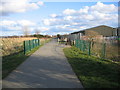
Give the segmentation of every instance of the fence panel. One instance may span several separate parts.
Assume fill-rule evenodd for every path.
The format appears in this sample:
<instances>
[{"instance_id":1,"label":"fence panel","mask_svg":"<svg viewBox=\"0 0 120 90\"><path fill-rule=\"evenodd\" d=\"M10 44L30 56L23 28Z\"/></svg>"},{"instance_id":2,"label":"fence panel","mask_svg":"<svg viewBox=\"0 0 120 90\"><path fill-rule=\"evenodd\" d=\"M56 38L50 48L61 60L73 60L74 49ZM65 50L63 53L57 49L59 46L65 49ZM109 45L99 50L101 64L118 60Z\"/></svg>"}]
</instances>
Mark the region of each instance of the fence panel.
<instances>
[{"instance_id":1,"label":"fence panel","mask_svg":"<svg viewBox=\"0 0 120 90\"><path fill-rule=\"evenodd\" d=\"M30 51L34 48L40 45L40 40L38 39L32 39L34 40L30 40L24 41L24 54L25 54Z\"/></svg>"},{"instance_id":2,"label":"fence panel","mask_svg":"<svg viewBox=\"0 0 120 90\"><path fill-rule=\"evenodd\" d=\"M111 44L113 43L106 43L106 58L109 59L116 61L120 61L119 55L120 53L119 54L120 48L119 49L120 46L117 45L119 44L115 43Z\"/></svg>"},{"instance_id":3,"label":"fence panel","mask_svg":"<svg viewBox=\"0 0 120 90\"><path fill-rule=\"evenodd\" d=\"M75 42L75 47L79 48L80 50L89 55L93 55L101 58L110 59L114 61L120 61L119 58L119 50L120 52L119 47L117 43L110 44L112 43L108 43L102 42L104 43L95 42L91 42L84 40L80 40L76 39Z\"/></svg>"},{"instance_id":4,"label":"fence panel","mask_svg":"<svg viewBox=\"0 0 120 90\"><path fill-rule=\"evenodd\" d=\"M99 57L103 57L103 59L105 55L104 52L105 49L104 44L96 42L91 42L91 55L93 55ZM104 55L103 56L103 54L104 54Z\"/></svg>"},{"instance_id":5,"label":"fence panel","mask_svg":"<svg viewBox=\"0 0 120 90\"><path fill-rule=\"evenodd\" d=\"M89 52L90 49L90 45L89 47L90 43L90 42L82 40L75 40L75 46L81 50L82 51L90 54L90 50Z\"/></svg>"}]
</instances>

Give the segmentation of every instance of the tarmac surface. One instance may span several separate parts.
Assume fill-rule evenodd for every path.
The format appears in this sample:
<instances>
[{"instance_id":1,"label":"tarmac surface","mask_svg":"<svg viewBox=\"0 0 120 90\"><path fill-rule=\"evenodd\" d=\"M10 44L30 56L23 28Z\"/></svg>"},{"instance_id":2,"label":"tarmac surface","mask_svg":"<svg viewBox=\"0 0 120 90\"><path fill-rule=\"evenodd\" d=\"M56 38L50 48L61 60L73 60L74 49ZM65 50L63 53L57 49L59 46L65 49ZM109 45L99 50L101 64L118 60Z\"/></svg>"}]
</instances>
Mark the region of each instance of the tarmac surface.
<instances>
[{"instance_id":1,"label":"tarmac surface","mask_svg":"<svg viewBox=\"0 0 120 90\"><path fill-rule=\"evenodd\" d=\"M63 49L66 45L59 44L58 45L57 40L53 39L53 40L41 47L34 53L24 62L15 70L5 78L2 82L3 88L83 88L83 86L82 85L73 71L64 54Z\"/></svg>"}]
</instances>

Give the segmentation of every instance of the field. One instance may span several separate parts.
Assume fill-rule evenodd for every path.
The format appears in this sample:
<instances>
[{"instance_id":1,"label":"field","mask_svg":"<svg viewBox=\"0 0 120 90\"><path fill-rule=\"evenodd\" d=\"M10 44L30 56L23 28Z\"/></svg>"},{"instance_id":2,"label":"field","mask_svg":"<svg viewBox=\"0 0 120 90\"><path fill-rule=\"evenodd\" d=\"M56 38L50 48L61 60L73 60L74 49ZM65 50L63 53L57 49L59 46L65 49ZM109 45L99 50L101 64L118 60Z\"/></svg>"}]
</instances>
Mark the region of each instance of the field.
<instances>
[{"instance_id":1,"label":"field","mask_svg":"<svg viewBox=\"0 0 120 90\"><path fill-rule=\"evenodd\" d=\"M3 56L7 56L18 52L23 51L23 41L27 40L38 39L35 37L20 37L18 38L0 38L1 44L0 44L2 55ZM40 40L41 43L44 43L46 39L42 38Z\"/></svg>"},{"instance_id":2,"label":"field","mask_svg":"<svg viewBox=\"0 0 120 90\"><path fill-rule=\"evenodd\" d=\"M50 41L52 39L48 38L50 39L46 38L47 39L44 38L40 39L40 46L38 46L33 49L29 52L27 52L26 56L23 51L23 41L26 40L36 39L38 38L34 38L28 37L30 38L16 38L12 39L14 38L8 38L10 39L3 38L4 43L2 43L5 48L5 45L3 44L7 44L5 43L10 44L7 42L9 39L9 42L13 42L9 45L7 45L7 48L11 49L9 50L3 48L1 49L4 49L4 52L2 60L2 78L4 78L15 69L23 62L33 53L46 43ZM12 50L15 46L22 47L18 49L20 50L17 49L19 48L15 48L15 52L14 49L13 52ZM17 50L19 52L15 53L16 49ZM14 41L15 39L16 41L17 42ZM8 52L7 54L5 53ZM12 54L11 52L12 51ZM16 54L13 54L14 53Z\"/></svg>"},{"instance_id":3,"label":"field","mask_svg":"<svg viewBox=\"0 0 120 90\"><path fill-rule=\"evenodd\" d=\"M110 60L102 59L94 56L90 56L82 52L77 48L76 47L73 47L69 48L65 48L64 51L65 54L68 59L68 61L71 65L74 71L79 79L82 83L84 87L84 88L88 89L86 88L120 88L119 78L120 78L119 74L120 72L120 62L113 62Z\"/></svg>"}]
</instances>

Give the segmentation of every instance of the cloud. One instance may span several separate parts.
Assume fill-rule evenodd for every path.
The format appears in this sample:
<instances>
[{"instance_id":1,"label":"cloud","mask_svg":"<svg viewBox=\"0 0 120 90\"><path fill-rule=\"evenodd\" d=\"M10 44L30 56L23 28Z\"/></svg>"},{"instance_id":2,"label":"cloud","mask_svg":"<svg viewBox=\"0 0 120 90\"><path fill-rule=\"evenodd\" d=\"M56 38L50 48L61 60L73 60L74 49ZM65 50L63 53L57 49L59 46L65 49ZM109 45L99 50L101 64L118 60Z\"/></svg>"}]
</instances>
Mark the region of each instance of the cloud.
<instances>
[{"instance_id":1,"label":"cloud","mask_svg":"<svg viewBox=\"0 0 120 90\"><path fill-rule=\"evenodd\" d=\"M116 12L118 10L116 6L114 4L106 5L100 2L99 2L95 5L90 7L90 10L93 11L97 11L101 13L109 13Z\"/></svg>"},{"instance_id":2,"label":"cloud","mask_svg":"<svg viewBox=\"0 0 120 90\"><path fill-rule=\"evenodd\" d=\"M29 3L30 0L2 0L0 3L0 15L4 15L2 16L7 15L14 13L18 13L25 12L31 10L37 9L44 4L42 3L44 2L40 1L36 3Z\"/></svg>"},{"instance_id":3,"label":"cloud","mask_svg":"<svg viewBox=\"0 0 120 90\"><path fill-rule=\"evenodd\" d=\"M65 15L64 20L67 20L69 21L74 18L71 16L66 16Z\"/></svg>"},{"instance_id":4,"label":"cloud","mask_svg":"<svg viewBox=\"0 0 120 90\"><path fill-rule=\"evenodd\" d=\"M87 28L94 27L100 25L117 26L118 21L118 17L117 13L118 11L117 6L116 6L113 4L105 4L101 2L97 2L95 5L90 6L86 6L82 8L81 8L78 10L72 9L68 9L70 8L63 10L63 12L62 13L57 15L58 14L51 14L51 17L48 19L44 19L43 21L44 25L52 26L51 27L51 32L53 31L57 33L58 32L70 32L82 30ZM66 26L67 25L69 26Z\"/></svg>"},{"instance_id":5,"label":"cloud","mask_svg":"<svg viewBox=\"0 0 120 90\"><path fill-rule=\"evenodd\" d=\"M49 19L43 19L43 24L45 25L52 26L61 24L65 25L63 24L67 24L67 22L66 21L61 19L62 18L51 18Z\"/></svg>"},{"instance_id":6,"label":"cloud","mask_svg":"<svg viewBox=\"0 0 120 90\"><path fill-rule=\"evenodd\" d=\"M76 10L72 9L65 9L63 12L63 14L68 15L70 15L76 13Z\"/></svg>"},{"instance_id":7,"label":"cloud","mask_svg":"<svg viewBox=\"0 0 120 90\"><path fill-rule=\"evenodd\" d=\"M3 21L1 21L0 26L11 26L16 25L16 22L15 21L5 20Z\"/></svg>"},{"instance_id":8,"label":"cloud","mask_svg":"<svg viewBox=\"0 0 120 90\"><path fill-rule=\"evenodd\" d=\"M17 21L9 20L2 20L1 24L0 24L4 29L5 30L9 29L10 30L22 31L22 30L24 26L28 26L30 30L32 33L35 32L35 28L36 29L40 30L40 33L49 34L55 34L53 35L60 33L58 34L63 34L70 33L76 31L82 30L87 28L94 27L100 25L105 25L112 26L116 27L118 25L118 21L117 6L116 6L113 4L106 4L99 2L94 5L90 6L86 6L77 10L73 9L69 9L69 8L64 10L59 14L55 14L55 13L48 15L51 17L42 20L42 21L45 26L41 26L34 22L27 20L21 20ZM40 5L43 5L42 2L38 2L40 3L30 3L30 7L29 5L27 9L26 8L22 8L21 11L21 12L25 10L26 11L30 9L30 8L35 9L39 8ZM26 0L23 0L20 1L25 1ZM19 8L18 12L20 10ZM27 4L29 4L28 2ZM22 6L24 7L24 5Z\"/></svg>"},{"instance_id":9,"label":"cloud","mask_svg":"<svg viewBox=\"0 0 120 90\"><path fill-rule=\"evenodd\" d=\"M37 27L36 29L42 32L45 32L49 30L49 28L47 27Z\"/></svg>"},{"instance_id":10,"label":"cloud","mask_svg":"<svg viewBox=\"0 0 120 90\"><path fill-rule=\"evenodd\" d=\"M44 4L42 1L38 1L37 4L41 6L45 5Z\"/></svg>"},{"instance_id":11,"label":"cloud","mask_svg":"<svg viewBox=\"0 0 120 90\"><path fill-rule=\"evenodd\" d=\"M0 36L9 36L18 35L22 35L24 34L20 31L15 31L17 30L13 31L2 31Z\"/></svg>"},{"instance_id":12,"label":"cloud","mask_svg":"<svg viewBox=\"0 0 120 90\"><path fill-rule=\"evenodd\" d=\"M0 24L0 28L2 28L2 36L6 36L9 35L9 36L14 35L18 35L22 34L20 35L24 34L24 31L26 27L28 29L30 34L34 34L36 31L37 30L41 31L40 32L40 33L44 33L44 34L48 31L50 30L48 29L50 28L41 26L37 23L33 22L29 20L15 20L17 21L9 20L2 20Z\"/></svg>"},{"instance_id":13,"label":"cloud","mask_svg":"<svg viewBox=\"0 0 120 90\"><path fill-rule=\"evenodd\" d=\"M2 27L3 30L10 30L8 31L13 30L17 30L15 31L20 30L20 32L23 28L24 27L26 26L32 28L30 27L36 26L36 23L33 22L28 20L21 20L17 21L7 20L3 20L2 22L1 20L0 27Z\"/></svg>"},{"instance_id":14,"label":"cloud","mask_svg":"<svg viewBox=\"0 0 120 90\"><path fill-rule=\"evenodd\" d=\"M19 20L15 21L11 20L2 20L0 24L0 25L7 26L11 26L19 24L19 25L24 26L32 26L37 24L29 20Z\"/></svg>"},{"instance_id":15,"label":"cloud","mask_svg":"<svg viewBox=\"0 0 120 90\"><path fill-rule=\"evenodd\" d=\"M57 15L58 14L51 14L50 17L55 18Z\"/></svg>"},{"instance_id":16,"label":"cloud","mask_svg":"<svg viewBox=\"0 0 120 90\"><path fill-rule=\"evenodd\" d=\"M33 22L28 20L19 20L21 21L17 21L19 25L20 24L22 26L35 26L37 24Z\"/></svg>"},{"instance_id":17,"label":"cloud","mask_svg":"<svg viewBox=\"0 0 120 90\"><path fill-rule=\"evenodd\" d=\"M50 25L50 20L48 19L44 19L43 22L44 25Z\"/></svg>"}]
</instances>

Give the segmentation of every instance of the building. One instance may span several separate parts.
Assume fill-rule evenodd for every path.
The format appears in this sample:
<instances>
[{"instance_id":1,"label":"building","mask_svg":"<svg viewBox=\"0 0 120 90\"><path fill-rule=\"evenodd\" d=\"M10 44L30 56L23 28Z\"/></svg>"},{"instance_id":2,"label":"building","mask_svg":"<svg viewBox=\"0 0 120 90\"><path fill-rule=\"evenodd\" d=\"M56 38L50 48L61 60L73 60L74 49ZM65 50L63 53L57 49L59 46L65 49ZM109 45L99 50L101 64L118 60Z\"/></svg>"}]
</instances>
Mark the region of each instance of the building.
<instances>
[{"instance_id":1,"label":"building","mask_svg":"<svg viewBox=\"0 0 120 90\"><path fill-rule=\"evenodd\" d=\"M82 39L85 38L83 39L88 38L97 38L106 37L110 37L117 36L117 30L118 29L114 28L108 26L102 25L100 26L99 26L87 29L76 32L74 32L69 35L69 39L72 40L78 39Z\"/></svg>"}]
</instances>

